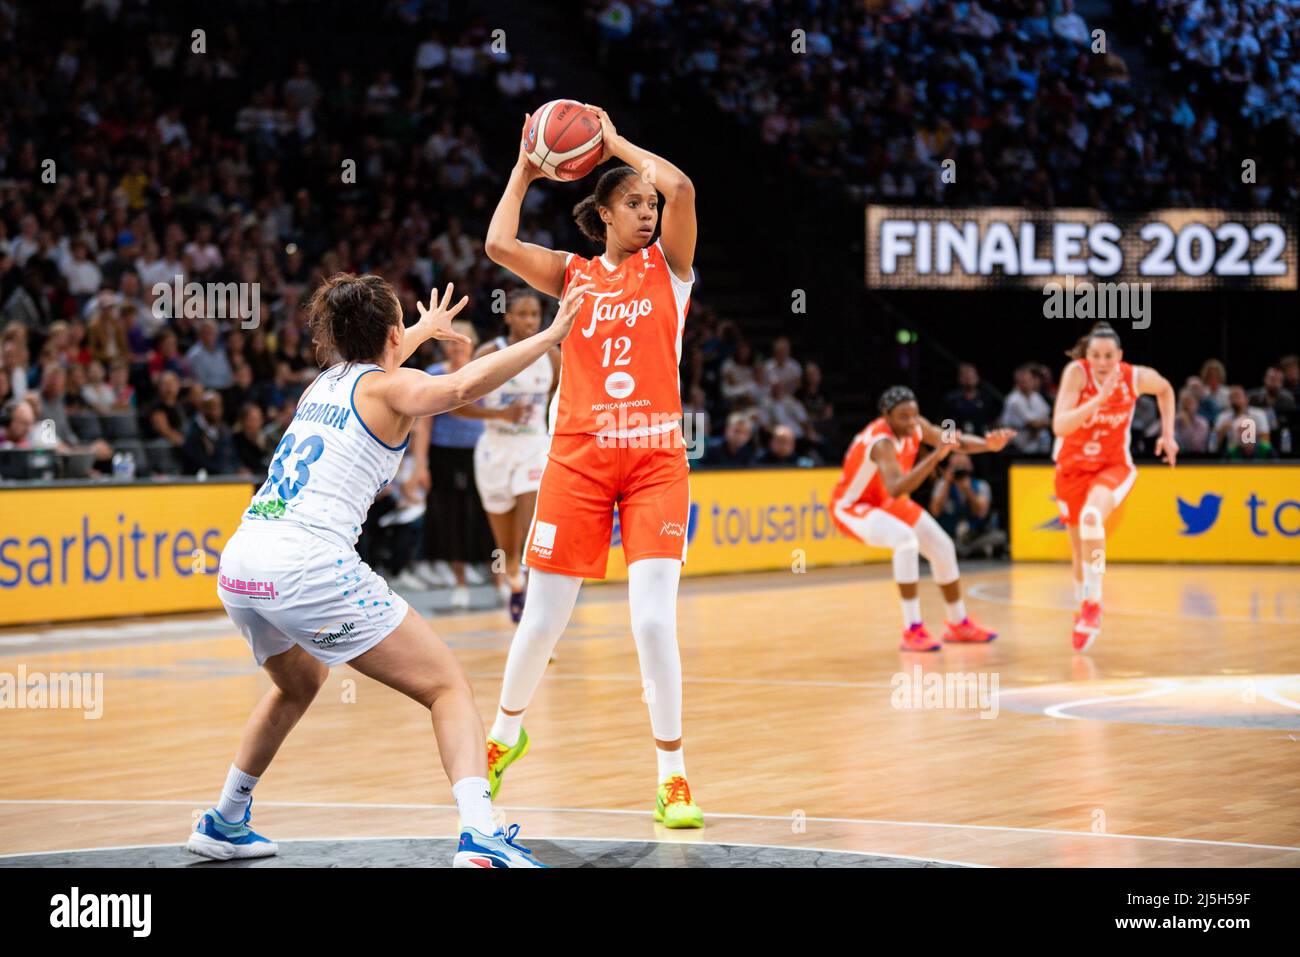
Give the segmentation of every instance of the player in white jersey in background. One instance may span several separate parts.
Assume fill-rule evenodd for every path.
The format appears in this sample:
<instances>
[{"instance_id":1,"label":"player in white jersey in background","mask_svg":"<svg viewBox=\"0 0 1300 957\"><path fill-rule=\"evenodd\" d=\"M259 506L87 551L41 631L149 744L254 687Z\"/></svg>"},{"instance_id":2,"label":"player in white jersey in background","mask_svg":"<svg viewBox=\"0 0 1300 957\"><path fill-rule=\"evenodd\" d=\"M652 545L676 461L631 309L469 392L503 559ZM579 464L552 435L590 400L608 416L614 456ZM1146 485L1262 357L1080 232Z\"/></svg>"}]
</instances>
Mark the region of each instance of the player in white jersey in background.
<instances>
[{"instance_id":1,"label":"player in white jersey in background","mask_svg":"<svg viewBox=\"0 0 1300 957\"><path fill-rule=\"evenodd\" d=\"M503 552L505 569L501 583L507 599L512 622L519 623L524 605L524 574L521 565L523 547L535 507L537 493L550 442L547 408L559 380L560 350L556 347L482 400L480 404L459 410L457 414L483 419L485 428L477 443L474 456L475 482L497 546ZM481 345L474 358L489 355L536 334L541 325L542 307L540 296L530 289L519 289L507 296L505 319L507 333Z\"/></svg>"},{"instance_id":2,"label":"player in white jersey in background","mask_svg":"<svg viewBox=\"0 0 1300 957\"><path fill-rule=\"evenodd\" d=\"M491 392L557 347L569 330L587 285L566 292L555 320L547 330L441 377L401 366L427 338L461 339L449 326L468 298L449 308L451 285L438 303L436 291L416 324L404 329L400 304L391 286L379 277L335 274L316 289L307 311L317 350L334 361L303 394L294 417L274 453L269 472L220 558L218 595L273 683L250 717L218 804L202 815L187 844L190 851L218 860L276 854L277 846L250 829L252 790L323 684L331 666L344 663L417 701L430 711L440 754L461 818L457 867L541 867L514 839L518 825L505 832L494 825L483 745L483 728L466 674L445 644L413 609L356 555L355 543L375 495L394 479L415 420L461 407Z\"/></svg>"}]
</instances>

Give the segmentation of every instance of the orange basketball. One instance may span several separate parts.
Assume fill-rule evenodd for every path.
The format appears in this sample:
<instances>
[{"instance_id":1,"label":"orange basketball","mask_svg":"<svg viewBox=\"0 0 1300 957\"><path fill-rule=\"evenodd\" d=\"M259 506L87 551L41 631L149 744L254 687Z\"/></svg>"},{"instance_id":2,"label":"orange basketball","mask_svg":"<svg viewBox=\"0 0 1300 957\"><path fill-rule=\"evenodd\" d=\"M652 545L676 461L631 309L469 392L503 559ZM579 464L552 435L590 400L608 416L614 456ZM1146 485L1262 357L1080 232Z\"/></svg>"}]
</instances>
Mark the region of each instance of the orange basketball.
<instances>
[{"instance_id":1,"label":"orange basketball","mask_svg":"<svg viewBox=\"0 0 1300 957\"><path fill-rule=\"evenodd\" d=\"M592 171L598 163L602 152L602 137L600 121L594 111L573 100L553 100L540 107L532 116L525 132L524 147L528 159L548 178L563 181L580 179Z\"/></svg>"}]
</instances>

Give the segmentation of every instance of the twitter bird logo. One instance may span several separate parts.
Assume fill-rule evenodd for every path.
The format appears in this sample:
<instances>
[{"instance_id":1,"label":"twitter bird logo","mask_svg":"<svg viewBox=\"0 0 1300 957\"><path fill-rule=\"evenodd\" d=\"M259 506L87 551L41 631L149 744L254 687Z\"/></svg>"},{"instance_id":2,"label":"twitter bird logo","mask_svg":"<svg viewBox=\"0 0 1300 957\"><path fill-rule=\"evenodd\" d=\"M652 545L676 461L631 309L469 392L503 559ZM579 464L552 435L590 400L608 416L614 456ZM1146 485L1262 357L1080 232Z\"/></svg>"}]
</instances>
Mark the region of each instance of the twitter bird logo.
<instances>
[{"instance_id":1,"label":"twitter bird logo","mask_svg":"<svg viewBox=\"0 0 1300 957\"><path fill-rule=\"evenodd\" d=\"M1194 505L1185 501L1180 497L1177 498L1177 506L1184 529L1180 534L1186 536L1194 536L1202 534L1207 531L1214 525L1218 518L1223 496L1208 493L1202 496L1199 504Z\"/></svg>"}]
</instances>

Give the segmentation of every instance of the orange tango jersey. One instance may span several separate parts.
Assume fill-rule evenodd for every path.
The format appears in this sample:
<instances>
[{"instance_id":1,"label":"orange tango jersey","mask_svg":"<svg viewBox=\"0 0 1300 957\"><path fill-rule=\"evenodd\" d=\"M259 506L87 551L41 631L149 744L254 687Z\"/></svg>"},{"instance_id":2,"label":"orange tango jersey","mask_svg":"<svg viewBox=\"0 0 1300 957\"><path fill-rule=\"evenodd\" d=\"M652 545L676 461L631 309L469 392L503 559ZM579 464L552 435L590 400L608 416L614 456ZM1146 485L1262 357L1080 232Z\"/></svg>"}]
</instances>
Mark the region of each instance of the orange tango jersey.
<instances>
[{"instance_id":1,"label":"orange tango jersey","mask_svg":"<svg viewBox=\"0 0 1300 957\"><path fill-rule=\"evenodd\" d=\"M1101 409L1075 431L1057 441L1053 456L1059 471L1094 471L1116 465L1132 465L1130 446L1130 431L1138 393L1136 367L1121 361L1119 382ZM1100 388L1087 359L1077 359L1085 375L1085 382L1078 399L1078 406L1098 395Z\"/></svg>"},{"instance_id":2,"label":"orange tango jersey","mask_svg":"<svg viewBox=\"0 0 1300 957\"><path fill-rule=\"evenodd\" d=\"M891 500L870 453L876 443L887 440L893 443L901 469L905 472L912 470L919 452L923 433L919 423L913 433L900 439L895 435L885 419L881 417L874 420L855 436L845 456L842 475L832 493L833 506L848 507L860 504L882 507L889 505Z\"/></svg>"},{"instance_id":3,"label":"orange tango jersey","mask_svg":"<svg viewBox=\"0 0 1300 957\"><path fill-rule=\"evenodd\" d=\"M671 271L658 241L612 267L603 255L588 260L571 253L566 262L564 285L593 283L563 344L560 380L552 413L554 434L592 434L623 437L653 435L677 428L682 416L679 375L682 336L692 283L676 277Z\"/></svg>"}]
</instances>

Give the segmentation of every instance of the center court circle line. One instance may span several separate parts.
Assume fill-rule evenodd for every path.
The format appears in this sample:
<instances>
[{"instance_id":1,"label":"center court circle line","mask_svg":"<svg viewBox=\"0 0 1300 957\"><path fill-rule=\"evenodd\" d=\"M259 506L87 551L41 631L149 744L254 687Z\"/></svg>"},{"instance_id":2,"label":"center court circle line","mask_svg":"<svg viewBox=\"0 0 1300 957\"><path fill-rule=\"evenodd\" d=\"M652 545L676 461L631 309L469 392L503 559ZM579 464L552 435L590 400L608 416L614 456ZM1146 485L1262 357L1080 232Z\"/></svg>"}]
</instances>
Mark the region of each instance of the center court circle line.
<instances>
[{"instance_id":1,"label":"center court circle line","mask_svg":"<svg viewBox=\"0 0 1300 957\"><path fill-rule=\"evenodd\" d=\"M1120 840L1127 840L1282 851L1300 853L1300 846L1293 846L1162 836L1083 832L1058 829L1008 826L806 816L803 821L820 823L1002 832ZM184 806L192 808L208 807L207 801L185 801L172 799L136 800L108 799L0 799L0 805L77 806ZM306 802L259 801L259 807L304 808L361 810L457 810L454 805L411 803ZM501 805L512 812L652 816L654 812L619 809L550 807ZM791 816L711 812L708 817L725 819L790 822ZM5 854L0 857L24 856L20 854Z\"/></svg>"},{"instance_id":2,"label":"center court circle line","mask_svg":"<svg viewBox=\"0 0 1300 957\"><path fill-rule=\"evenodd\" d=\"M1227 622L1270 625L1300 625L1300 619L1280 618L1263 618L1242 616L1220 615L1212 616L1142 610L1106 608L1105 614L1110 616L1155 618L1165 620L1207 622ZM991 587L996 587L1000 583L983 582L969 585L965 590L968 597L1007 607L1052 611L1067 613L1075 610L1073 605L1014 600L1008 597L990 596L987 591Z\"/></svg>"}]
</instances>

